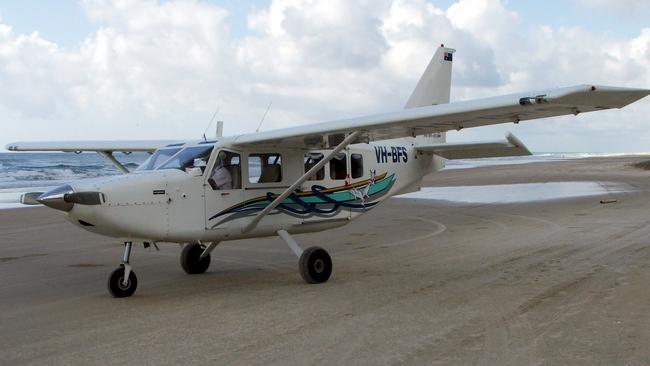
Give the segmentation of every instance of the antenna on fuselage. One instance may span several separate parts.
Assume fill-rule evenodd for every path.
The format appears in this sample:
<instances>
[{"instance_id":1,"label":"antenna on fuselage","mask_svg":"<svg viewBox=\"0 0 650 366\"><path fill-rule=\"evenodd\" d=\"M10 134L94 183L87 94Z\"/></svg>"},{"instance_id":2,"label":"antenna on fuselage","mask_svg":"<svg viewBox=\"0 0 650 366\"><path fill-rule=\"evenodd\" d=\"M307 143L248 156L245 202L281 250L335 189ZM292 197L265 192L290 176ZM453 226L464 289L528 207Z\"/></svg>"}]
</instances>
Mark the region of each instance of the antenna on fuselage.
<instances>
[{"instance_id":1,"label":"antenna on fuselage","mask_svg":"<svg viewBox=\"0 0 650 366\"><path fill-rule=\"evenodd\" d=\"M270 101L265 112L262 117L257 128L255 132L259 132L260 128L261 128L262 124L266 117L271 107L272 103L272 101Z\"/></svg>"},{"instance_id":2,"label":"antenna on fuselage","mask_svg":"<svg viewBox=\"0 0 650 366\"><path fill-rule=\"evenodd\" d=\"M205 142L206 140L207 142L207 138L206 136L207 132L210 128L214 120L220 109L219 105L213 114L211 119L202 136Z\"/></svg>"}]
</instances>

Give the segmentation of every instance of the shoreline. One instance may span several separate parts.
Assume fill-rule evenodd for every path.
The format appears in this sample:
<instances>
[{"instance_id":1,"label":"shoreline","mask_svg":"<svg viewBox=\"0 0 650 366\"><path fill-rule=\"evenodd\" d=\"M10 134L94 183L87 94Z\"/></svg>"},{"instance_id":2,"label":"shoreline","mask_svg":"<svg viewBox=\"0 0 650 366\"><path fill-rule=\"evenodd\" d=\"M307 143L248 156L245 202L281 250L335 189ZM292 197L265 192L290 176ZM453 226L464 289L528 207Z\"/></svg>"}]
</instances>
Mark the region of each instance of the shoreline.
<instances>
[{"instance_id":1,"label":"shoreline","mask_svg":"<svg viewBox=\"0 0 650 366\"><path fill-rule=\"evenodd\" d=\"M492 160L489 164L469 166L456 166L446 167L441 171L430 174L424 178L423 187L455 187L478 186L487 186L498 185L498 179L495 180L493 172L497 171L502 173L521 165L531 165L542 169L546 166L557 164L569 164L573 162L591 161L595 164L602 163L611 164L618 161L630 161L630 167L641 172L645 170L631 166L632 164L650 159L650 154L609 154L606 156L597 156L575 157L563 159L541 160L511 162ZM19 201L21 194L32 191L44 191L49 188L41 186L27 189L16 188L20 191L12 192L7 192L7 189L0 189L0 210L4 211L32 207L44 207L41 205L21 205ZM449 181L449 177L460 176L464 175L463 171L468 169L474 172L485 172L485 181L473 181L469 184L459 184L441 185L440 182ZM517 180L510 183L511 184L546 183L551 182L581 182L610 183L596 178L596 179L576 181L577 180L567 180L567 177L558 178L545 176L544 180L537 180L529 178ZM15 197L15 201L10 200Z\"/></svg>"}]
</instances>

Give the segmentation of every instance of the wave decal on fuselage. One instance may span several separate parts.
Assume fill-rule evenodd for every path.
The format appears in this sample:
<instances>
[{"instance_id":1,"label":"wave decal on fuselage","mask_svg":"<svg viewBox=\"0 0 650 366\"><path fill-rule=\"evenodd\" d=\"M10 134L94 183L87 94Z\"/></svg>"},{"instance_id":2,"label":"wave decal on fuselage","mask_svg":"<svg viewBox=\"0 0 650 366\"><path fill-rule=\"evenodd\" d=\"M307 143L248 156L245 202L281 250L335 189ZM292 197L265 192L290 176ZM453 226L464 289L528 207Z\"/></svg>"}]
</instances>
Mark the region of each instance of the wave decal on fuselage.
<instances>
[{"instance_id":1,"label":"wave decal on fuselage","mask_svg":"<svg viewBox=\"0 0 650 366\"><path fill-rule=\"evenodd\" d=\"M334 216L343 208L354 210L365 210L371 208L380 202L377 199L389 191L395 180L395 174L388 176L386 172L370 179L351 184L328 188L318 185L313 185L310 191L304 191L292 194L276 207L276 210L298 217L313 216ZM225 222L254 214L262 210L279 195L268 191L266 196L260 196L240 203L224 210L212 216L208 220L212 220L229 215L212 226L213 228Z\"/></svg>"}]
</instances>

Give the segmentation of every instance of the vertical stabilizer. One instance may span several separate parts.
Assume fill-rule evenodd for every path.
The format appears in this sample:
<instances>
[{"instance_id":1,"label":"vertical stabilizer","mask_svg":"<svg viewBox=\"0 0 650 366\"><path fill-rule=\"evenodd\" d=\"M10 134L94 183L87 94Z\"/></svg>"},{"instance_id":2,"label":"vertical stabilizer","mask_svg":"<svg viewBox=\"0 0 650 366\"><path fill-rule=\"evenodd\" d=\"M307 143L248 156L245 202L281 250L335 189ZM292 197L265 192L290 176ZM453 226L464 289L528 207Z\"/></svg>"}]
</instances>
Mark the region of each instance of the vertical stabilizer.
<instances>
[{"instance_id":1,"label":"vertical stabilizer","mask_svg":"<svg viewBox=\"0 0 650 366\"><path fill-rule=\"evenodd\" d=\"M445 104L450 102L451 77L454 49L448 48L441 45L437 50L421 77L413 92L405 105L405 109L421 107L440 104ZM416 144L421 145L436 143L444 143L447 135L443 132L420 136L415 137ZM432 171L437 171L443 169L445 165L444 160L441 156L433 155L433 162Z\"/></svg>"},{"instance_id":2,"label":"vertical stabilizer","mask_svg":"<svg viewBox=\"0 0 650 366\"><path fill-rule=\"evenodd\" d=\"M450 99L451 75L454 49L448 48L441 45L437 50L429 64L420 79L415 89L405 105L405 109L441 104L449 103Z\"/></svg>"}]
</instances>

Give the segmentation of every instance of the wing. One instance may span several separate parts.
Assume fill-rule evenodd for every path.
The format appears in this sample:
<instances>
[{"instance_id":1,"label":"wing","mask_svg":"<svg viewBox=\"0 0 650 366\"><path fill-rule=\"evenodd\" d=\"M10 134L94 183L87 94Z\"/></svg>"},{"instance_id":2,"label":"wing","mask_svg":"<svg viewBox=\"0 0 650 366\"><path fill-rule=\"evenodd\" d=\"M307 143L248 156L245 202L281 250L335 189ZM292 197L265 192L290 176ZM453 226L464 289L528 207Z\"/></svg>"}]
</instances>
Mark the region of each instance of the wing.
<instances>
[{"instance_id":1,"label":"wing","mask_svg":"<svg viewBox=\"0 0 650 366\"><path fill-rule=\"evenodd\" d=\"M185 142L176 140L138 140L108 141L50 141L36 142L32 141L24 142L15 142L7 145L6 149L10 151L51 151L74 152L93 151L104 157L108 160L119 170L124 173L129 173L129 170L112 154L115 152L122 152L126 153L137 152L147 152L152 153L159 148L171 145L181 145ZM34 204L26 202L32 202L29 197L25 197L24 204Z\"/></svg>"},{"instance_id":2,"label":"wing","mask_svg":"<svg viewBox=\"0 0 650 366\"><path fill-rule=\"evenodd\" d=\"M650 90L585 85L516 94L402 110L390 113L365 116L361 117L257 133L245 134L232 137L231 143L238 146L253 145L264 145L303 148L321 148L335 145L343 139L344 135L354 131L361 131L355 142L366 142L428 134L503 123L524 121L542 118L566 115L624 107L650 94Z\"/></svg>"},{"instance_id":3,"label":"wing","mask_svg":"<svg viewBox=\"0 0 650 366\"><path fill-rule=\"evenodd\" d=\"M11 143L6 146L7 150L12 151L53 151L74 152L89 151L110 153L115 152L152 152L159 148L172 144L181 143L184 141L172 140L144 140L116 141L64 141L56 142L52 141L40 142L35 142L31 141L25 142L17 142Z\"/></svg>"},{"instance_id":4,"label":"wing","mask_svg":"<svg viewBox=\"0 0 650 366\"><path fill-rule=\"evenodd\" d=\"M475 143L446 143L416 146L416 150L430 152L447 159L466 159L496 157L523 156L533 155L522 142L513 135L509 133L506 137L506 141L485 142Z\"/></svg>"}]
</instances>

